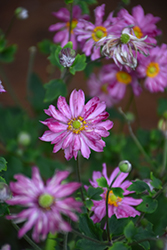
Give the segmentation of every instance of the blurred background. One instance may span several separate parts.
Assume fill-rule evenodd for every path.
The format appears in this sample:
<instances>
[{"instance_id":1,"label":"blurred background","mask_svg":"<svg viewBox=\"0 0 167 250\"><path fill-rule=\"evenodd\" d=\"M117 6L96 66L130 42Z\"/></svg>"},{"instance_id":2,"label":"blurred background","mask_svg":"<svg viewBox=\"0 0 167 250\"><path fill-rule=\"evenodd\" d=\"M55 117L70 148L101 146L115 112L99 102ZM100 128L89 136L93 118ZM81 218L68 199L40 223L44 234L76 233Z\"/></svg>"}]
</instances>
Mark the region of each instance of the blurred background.
<instances>
[{"instance_id":1,"label":"blurred background","mask_svg":"<svg viewBox=\"0 0 167 250\"><path fill-rule=\"evenodd\" d=\"M24 106L28 107L28 103L26 100L26 81L29 56L29 48L32 46L37 46L38 43L44 39L48 39L53 40L54 32L48 32L48 27L58 21L52 14L52 12L57 11L62 7L65 7L64 1L60 0L14 0L16 1L8 0L0 0L0 28L4 31L6 31L9 25L14 12L17 7L23 7L27 9L29 14L29 18L24 20L15 20L14 24L8 36L8 44L18 44L18 49L15 56L15 61L9 64L4 65L4 70L15 91L19 97L21 102ZM136 105L141 123L140 125L144 128L153 128L157 126L158 118L156 114L156 108L159 97L165 97L164 93L152 94L145 90L140 96L136 98ZM126 7L131 14L132 7L140 4L144 9L145 13L151 13L155 16L161 17L161 21L157 25L163 32L162 36L158 39L160 43L167 43L166 24L167 24L166 5L166 1L164 0L157 1L147 0L134 0ZM34 70L40 77L45 84L48 80L49 62L46 57L37 50L34 63ZM88 94L84 76L80 75L83 73L77 73L68 88L69 88L70 93L73 88L82 88ZM120 4L118 0L113 1L109 0L98 0L99 5L106 3L106 16ZM0 95L0 102L5 105L13 105L14 103L8 92ZM122 102L117 105L123 108L127 101L129 96L127 92L126 96ZM95 5L91 5L91 15L94 21L93 9L97 6ZM0 79L2 79L2 72L0 72ZM54 72L58 76L60 72Z\"/></svg>"}]
</instances>

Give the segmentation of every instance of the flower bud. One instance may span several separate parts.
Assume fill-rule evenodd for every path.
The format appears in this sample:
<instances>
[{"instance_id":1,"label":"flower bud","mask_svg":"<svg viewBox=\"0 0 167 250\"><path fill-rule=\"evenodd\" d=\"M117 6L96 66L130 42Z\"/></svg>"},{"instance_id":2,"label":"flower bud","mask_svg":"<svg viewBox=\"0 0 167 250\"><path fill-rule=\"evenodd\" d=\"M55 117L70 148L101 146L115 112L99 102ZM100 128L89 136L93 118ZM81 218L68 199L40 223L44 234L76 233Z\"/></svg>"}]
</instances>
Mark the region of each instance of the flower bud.
<instances>
[{"instance_id":1,"label":"flower bud","mask_svg":"<svg viewBox=\"0 0 167 250\"><path fill-rule=\"evenodd\" d=\"M167 136L167 119L162 118L162 119L159 120L158 125L158 129L163 133L166 138Z\"/></svg>"},{"instance_id":2,"label":"flower bud","mask_svg":"<svg viewBox=\"0 0 167 250\"><path fill-rule=\"evenodd\" d=\"M59 58L60 64L64 66L65 67L70 67L73 63L75 59L76 55L76 54L75 50L74 50L70 48L64 48L66 49L62 49L59 54Z\"/></svg>"},{"instance_id":3,"label":"flower bud","mask_svg":"<svg viewBox=\"0 0 167 250\"><path fill-rule=\"evenodd\" d=\"M6 183L2 182L0 182L0 203L4 202L11 197L11 192L9 187Z\"/></svg>"},{"instance_id":4,"label":"flower bud","mask_svg":"<svg viewBox=\"0 0 167 250\"><path fill-rule=\"evenodd\" d=\"M18 19L27 19L28 17L28 10L22 7L18 7L15 11L15 14Z\"/></svg>"},{"instance_id":5,"label":"flower bud","mask_svg":"<svg viewBox=\"0 0 167 250\"><path fill-rule=\"evenodd\" d=\"M28 146L29 145L31 141L31 138L29 134L30 133L24 132L23 131L19 133L18 138L18 143L23 146Z\"/></svg>"},{"instance_id":6,"label":"flower bud","mask_svg":"<svg viewBox=\"0 0 167 250\"><path fill-rule=\"evenodd\" d=\"M127 112L126 115L127 120L130 122L134 122L135 118L134 114L131 112Z\"/></svg>"},{"instance_id":7,"label":"flower bud","mask_svg":"<svg viewBox=\"0 0 167 250\"><path fill-rule=\"evenodd\" d=\"M6 92L6 91L3 86L1 80L0 83L0 94L2 92Z\"/></svg>"},{"instance_id":8,"label":"flower bud","mask_svg":"<svg viewBox=\"0 0 167 250\"><path fill-rule=\"evenodd\" d=\"M122 160L119 164L119 168L121 172L128 173L131 171L132 167L131 163L129 161L125 160L123 162Z\"/></svg>"}]
</instances>

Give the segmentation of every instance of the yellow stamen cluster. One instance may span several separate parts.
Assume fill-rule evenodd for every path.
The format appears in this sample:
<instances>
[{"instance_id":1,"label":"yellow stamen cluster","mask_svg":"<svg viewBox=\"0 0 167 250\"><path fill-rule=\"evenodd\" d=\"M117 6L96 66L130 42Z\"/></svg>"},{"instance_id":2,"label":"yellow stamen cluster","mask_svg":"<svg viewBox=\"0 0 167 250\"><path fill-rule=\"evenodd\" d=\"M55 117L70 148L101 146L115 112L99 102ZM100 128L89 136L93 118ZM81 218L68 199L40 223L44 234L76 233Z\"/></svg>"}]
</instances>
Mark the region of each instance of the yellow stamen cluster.
<instances>
[{"instance_id":1,"label":"yellow stamen cluster","mask_svg":"<svg viewBox=\"0 0 167 250\"><path fill-rule=\"evenodd\" d=\"M147 76L152 78L158 75L159 71L160 71L159 64L155 62L150 62L152 63L149 63L146 70L146 74Z\"/></svg>"},{"instance_id":2,"label":"yellow stamen cluster","mask_svg":"<svg viewBox=\"0 0 167 250\"><path fill-rule=\"evenodd\" d=\"M122 200L123 199L114 195L112 189L109 193L108 200L108 204L113 205L116 207L118 207L119 204Z\"/></svg>"},{"instance_id":3,"label":"yellow stamen cluster","mask_svg":"<svg viewBox=\"0 0 167 250\"><path fill-rule=\"evenodd\" d=\"M132 80L131 76L129 75L131 74L127 74L129 73L122 71L120 71L116 73L116 77L118 82L125 84L130 84Z\"/></svg>"},{"instance_id":4,"label":"yellow stamen cluster","mask_svg":"<svg viewBox=\"0 0 167 250\"><path fill-rule=\"evenodd\" d=\"M101 86L101 91L105 93L106 94L108 94L108 88L107 90L108 86L108 83L106 83Z\"/></svg>"},{"instance_id":5,"label":"yellow stamen cluster","mask_svg":"<svg viewBox=\"0 0 167 250\"><path fill-rule=\"evenodd\" d=\"M133 30L137 38L139 39L143 37L143 34L141 30L138 26L134 26L136 27L133 27Z\"/></svg>"},{"instance_id":6,"label":"yellow stamen cluster","mask_svg":"<svg viewBox=\"0 0 167 250\"><path fill-rule=\"evenodd\" d=\"M45 193L41 195L40 195L38 199L38 202L39 204L43 209L50 210L50 208L54 201L54 197L49 194Z\"/></svg>"},{"instance_id":7,"label":"yellow stamen cluster","mask_svg":"<svg viewBox=\"0 0 167 250\"><path fill-rule=\"evenodd\" d=\"M101 26L96 26L98 27L95 27L92 33L92 37L95 42L99 41L100 39L106 36L107 36L107 29L105 27Z\"/></svg>"},{"instance_id":8,"label":"yellow stamen cluster","mask_svg":"<svg viewBox=\"0 0 167 250\"><path fill-rule=\"evenodd\" d=\"M86 129L84 128L88 126L85 124L87 124L81 116L80 116L76 118L74 118L68 122L68 128L66 129L70 130L75 134L80 134L81 131Z\"/></svg>"},{"instance_id":9,"label":"yellow stamen cluster","mask_svg":"<svg viewBox=\"0 0 167 250\"><path fill-rule=\"evenodd\" d=\"M73 33L73 29L76 28L78 21L75 19L73 19L71 23L71 33ZM66 25L68 29L70 26L70 22L67 22Z\"/></svg>"}]
</instances>

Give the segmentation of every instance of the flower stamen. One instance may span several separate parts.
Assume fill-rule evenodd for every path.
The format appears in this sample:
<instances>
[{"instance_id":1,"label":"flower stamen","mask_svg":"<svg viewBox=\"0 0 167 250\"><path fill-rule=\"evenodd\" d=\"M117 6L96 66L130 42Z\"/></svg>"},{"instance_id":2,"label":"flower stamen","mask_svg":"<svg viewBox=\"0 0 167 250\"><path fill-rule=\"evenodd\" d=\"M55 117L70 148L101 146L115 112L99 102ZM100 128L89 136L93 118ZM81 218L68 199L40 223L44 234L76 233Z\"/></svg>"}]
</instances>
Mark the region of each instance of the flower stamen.
<instances>
[{"instance_id":1,"label":"flower stamen","mask_svg":"<svg viewBox=\"0 0 167 250\"><path fill-rule=\"evenodd\" d=\"M155 62L150 62L152 63L149 63L146 70L146 74L147 76L152 78L158 75L159 71L160 71L159 64Z\"/></svg>"},{"instance_id":2,"label":"flower stamen","mask_svg":"<svg viewBox=\"0 0 167 250\"><path fill-rule=\"evenodd\" d=\"M116 207L118 207L119 204L122 200L123 199L119 197L114 195L112 189L109 193L108 200L108 204L113 205Z\"/></svg>"},{"instance_id":3,"label":"flower stamen","mask_svg":"<svg viewBox=\"0 0 167 250\"><path fill-rule=\"evenodd\" d=\"M71 130L73 130L71 131L75 134L80 134L81 131L86 129L84 128L88 126L85 124L87 124L81 116L80 116L76 118L74 118L68 122L68 128L66 129Z\"/></svg>"},{"instance_id":4,"label":"flower stamen","mask_svg":"<svg viewBox=\"0 0 167 250\"><path fill-rule=\"evenodd\" d=\"M131 75L126 72L122 71L120 71L116 73L116 77L118 82L125 84L130 84L132 80Z\"/></svg>"},{"instance_id":5,"label":"flower stamen","mask_svg":"<svg viewBox=\"0 0 167 250\"><path fill-rule=\"evenodd\" d=\"M133 30L137 38L139 39L143 37L143 34L141 30L138 26L134 26L136 27L133 27Z\"/></svg>"},{"instance_id":6,"label":"flower stamen","mask_svg":"<svg viewBox=\"0 0 167 250\"><path fill-rule=\"evenodd\" d=\"M71 23L71 33L73 33L73 29L75 29L77 25L78 22L77 19L73 19ZM70 22L67 22L66 25L68 29L70 26Z\"/></svg>"},{"instance_id":7,"label":"flower stamen","mask_svg":"<svg viewBox=\"0 0 167 250\"><path fill-rule=\"evenodd\" d=\"M48 208L49 210L54 201L54 197L49 194L45 193L43 194L41 194L38 199L38 202L41 207L48 210Z\"/></svg>"},{"instance_id":8,"label":"flower stamen","mask_svg":"<svg viewBox=\"0 0 167 250\"><path fill-rule=\"evenodd\" d=\"M95 42L99 41L100 39L106 36L107 36L107 29L105 27L101 26L96 26L98 27L95 27L92 33L92 37Z\"/></svg>"}]
</instances>

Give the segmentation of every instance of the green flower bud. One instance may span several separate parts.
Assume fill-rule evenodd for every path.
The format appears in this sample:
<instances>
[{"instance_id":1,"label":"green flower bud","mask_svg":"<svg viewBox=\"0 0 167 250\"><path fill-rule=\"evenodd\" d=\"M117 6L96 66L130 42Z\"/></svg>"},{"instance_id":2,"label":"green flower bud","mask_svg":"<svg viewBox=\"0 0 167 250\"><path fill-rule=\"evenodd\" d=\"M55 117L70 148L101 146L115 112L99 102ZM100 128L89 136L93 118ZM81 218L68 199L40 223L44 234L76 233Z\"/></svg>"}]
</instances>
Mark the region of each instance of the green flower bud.
<instances>
[{"instance_id":1,"label":"green flower bud","mask_svg":"<svg viewBox=\"0 0 167 250\"><path fill-rule=\"evenodd\" d=\"M9 187L6 183L2 182L0 182L0 203L4 202L11 197L11 192Z\"/></svg>"},{"instance_id":2,"label":"green flower bud","mask_svg":"<svg viewBox=\"0 0 167 250\"><path fill-rule=\"evenodd\" d=\"M129 173L131 171L132 167L131 163L129 161L125 160L123 162L122 160L119 164L119 168L121 172L125 173Z\"/></svg>"},{"instance_id":3,"label":"green flower bud","mask_svg":"<svg viewBox=\"0 0 167 250\"><path fill-rule=\"evenodd\" d=\"M30 144L31 140L31 135L30 137L29 133L23 131L19 133L18 138L19 139L17 139L19 144L23 146L28 146Z\"/></svg>"},{"instance_id":4,"label":"green flower bud","mask_svg":"<svg viewBox=\"0 0 167 250\"><path fill-rule=\"evenodd\" d=\"M18 19L27 19L28 17L28 10L22 7L18 7L15 11L15 14Z\"/></svg>"}]
</instances>

